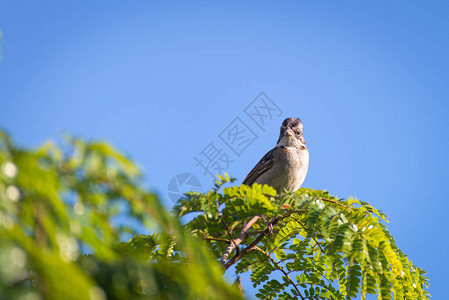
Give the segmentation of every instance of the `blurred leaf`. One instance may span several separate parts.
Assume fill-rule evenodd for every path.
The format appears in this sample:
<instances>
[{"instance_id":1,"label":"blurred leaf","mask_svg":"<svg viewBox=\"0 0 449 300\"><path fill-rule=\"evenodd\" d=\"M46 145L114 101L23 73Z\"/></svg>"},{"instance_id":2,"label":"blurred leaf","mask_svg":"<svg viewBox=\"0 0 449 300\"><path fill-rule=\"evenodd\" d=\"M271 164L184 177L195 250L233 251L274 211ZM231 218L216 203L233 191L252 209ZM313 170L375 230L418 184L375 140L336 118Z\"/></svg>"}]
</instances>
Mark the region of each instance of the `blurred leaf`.
<instances>
[{"instance_id":1,"label":"blurred leaf","mask_svg":"<svg viewBox=\"0 0 449 300\"><path fill-rule=\"evenodd\" d=\"M204 244L185 232L184 228L161 204L157 196L141 187L139 170L133 163L106 143L98 142L88 142L69 137L63 149L51 141L34 151L16 148L7 135L0 130L0 295L14 299L27 296L44 299L136 299L145 298L178 299L192 298L237 299L241 297L237 289L224 281L222 268L213 259ZM122 238L132 232L137 232L140 227L119 226L111 219L118 213L131 224L146 226L148 231L157 233L150 235L137 235L127 242L122 242Z\"/></svg>"}]
</instances>

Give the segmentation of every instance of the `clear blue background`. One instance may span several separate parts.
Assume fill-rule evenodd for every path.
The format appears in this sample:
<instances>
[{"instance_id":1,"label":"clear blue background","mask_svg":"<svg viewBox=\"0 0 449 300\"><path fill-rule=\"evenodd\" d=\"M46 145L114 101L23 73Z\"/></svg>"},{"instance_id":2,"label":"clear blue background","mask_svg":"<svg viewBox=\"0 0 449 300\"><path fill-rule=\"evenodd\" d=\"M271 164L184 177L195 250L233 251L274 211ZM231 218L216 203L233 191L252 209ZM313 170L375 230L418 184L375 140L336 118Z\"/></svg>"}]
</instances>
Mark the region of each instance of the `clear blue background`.
<instances>
[{"instance_id":1,"label":"clear blue background","mask_svg":"<svg viewBox=\"0 0 449 300\"><path fill-rule=\"evenodd\" d=\"M186 3L137 1L131 3L105 2L86 3L51 1L0 1L0 19L2 58L0 65L0 126L9 131L20 145L34 147L49 139L60 139L62 133L67 132L86 138L104 139L111 142L140 164L146 175L146 183L162 197L167 206L172 205L167 196L167 184L177 173L190 172L200 179L205 190L211 188L211 180L196 167L193 159L211 140L219 143L218 134L236 117L246 118L243 109L263 90L285 113L269 122L265 133L252 125L259 138L239 157L234 156L228 172L241 181L258 160L275 144L282 117L301 117L312 160L304 187L327 190L340 197L354 195L386 212L390 220L389 227L401 248L419 266L429 272L433 299L446 299L448 239L447 231L448 99L449 7L446 1L340 1L228 2L219 4L199 1ZM251 295L249 281L243 281Z\"/></svg>"}]
</instances>

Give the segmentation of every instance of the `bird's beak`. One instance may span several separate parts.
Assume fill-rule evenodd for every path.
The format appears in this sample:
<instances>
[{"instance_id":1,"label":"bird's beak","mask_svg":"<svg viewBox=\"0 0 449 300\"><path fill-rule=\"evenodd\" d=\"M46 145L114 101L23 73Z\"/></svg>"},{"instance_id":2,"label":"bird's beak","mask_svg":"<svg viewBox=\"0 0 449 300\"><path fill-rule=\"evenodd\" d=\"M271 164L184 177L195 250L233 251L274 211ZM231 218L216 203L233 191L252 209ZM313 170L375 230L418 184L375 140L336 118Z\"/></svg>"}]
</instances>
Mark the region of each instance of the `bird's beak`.
<instances>
[{"instance_id":1,"label":"bird's beak","mask_svg":"<svg viewBox=\"0 0 449 300\"><path fill-rule=\"evenodd\" d=\"M294 130L288 129L287 130L285 133L287 136L294 136L295 135L293 131Z\"/></svg>"}]
</instances>

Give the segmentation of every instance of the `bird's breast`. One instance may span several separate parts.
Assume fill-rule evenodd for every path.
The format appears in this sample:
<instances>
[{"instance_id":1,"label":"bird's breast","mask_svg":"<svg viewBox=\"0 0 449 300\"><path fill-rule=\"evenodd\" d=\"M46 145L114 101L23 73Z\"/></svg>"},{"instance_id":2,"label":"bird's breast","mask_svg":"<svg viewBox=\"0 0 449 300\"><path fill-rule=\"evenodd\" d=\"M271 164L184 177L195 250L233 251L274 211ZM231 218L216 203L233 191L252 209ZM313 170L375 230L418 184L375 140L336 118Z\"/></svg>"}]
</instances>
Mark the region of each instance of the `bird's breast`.
<instances>
[{"instance_id":1,"label":"bird's breast","mask_svg":"<svg viewBox=\"0 0 449 300\"><path fill-rule=\"evenodd\" d=\"M308 169L309 159L309 155L307 149L301 149L286 147L281 147L277 153L277 174L273 174L275 179L274 181L277 183L277 189L279 192L285 188L288 192L293 192L300 188L305 179Z\"/></svg>"}]
</instances>

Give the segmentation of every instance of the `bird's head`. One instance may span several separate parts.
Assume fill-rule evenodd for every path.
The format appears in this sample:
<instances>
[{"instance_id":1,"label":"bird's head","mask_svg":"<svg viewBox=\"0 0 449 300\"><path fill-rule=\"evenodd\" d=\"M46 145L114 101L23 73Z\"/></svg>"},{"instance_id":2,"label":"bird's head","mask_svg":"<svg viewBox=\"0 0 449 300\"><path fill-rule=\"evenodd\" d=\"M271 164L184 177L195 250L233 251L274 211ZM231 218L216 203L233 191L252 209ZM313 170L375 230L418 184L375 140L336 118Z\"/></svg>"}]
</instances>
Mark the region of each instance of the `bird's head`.
<instances>
[{"instance_id":1,"label":"bird's head","mask_svg":"<svg viewBox=\"0 0 449 300\"><path fill-rule=\"evenodd\" d=\"M298 118L288 118L284 120L280 129L280 135L277 144L279 146L291 147L295 147L300 148L301 146L305 147L305 141L303 135L303 126L301 120Z\"/></svg>"}]
</instances>

